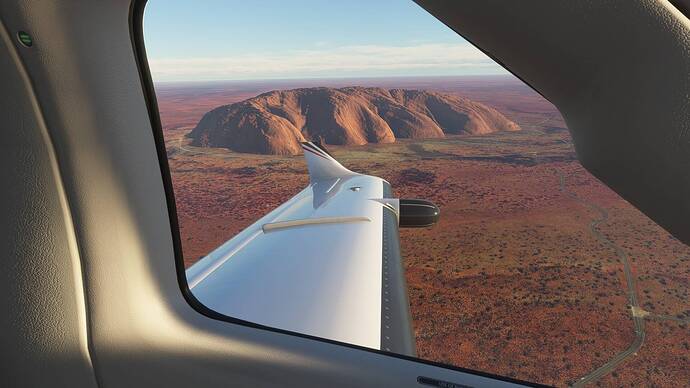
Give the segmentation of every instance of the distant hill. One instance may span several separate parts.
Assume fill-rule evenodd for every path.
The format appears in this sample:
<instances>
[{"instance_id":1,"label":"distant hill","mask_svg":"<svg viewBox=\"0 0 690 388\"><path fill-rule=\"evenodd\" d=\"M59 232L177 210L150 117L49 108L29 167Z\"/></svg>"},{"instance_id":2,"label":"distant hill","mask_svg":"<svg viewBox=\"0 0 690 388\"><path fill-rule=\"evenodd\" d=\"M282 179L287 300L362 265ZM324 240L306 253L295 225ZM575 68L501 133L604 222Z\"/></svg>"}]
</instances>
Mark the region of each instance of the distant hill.
<instances>
[{"instance_id":1,"label":"distant hill","mask_svg":"<svg viewBox=\"0 0 690 388\"><path fill-rule=\"evenodd\" d=\"M459 96L422 90L390 89L357 87L335 88L318 87L300 89L272 91L234 104L221 106L206 113L195 127L187 136L193 138L192 145L207 147L223 147L239 152L266 154L295 155L301 153L300 142L307 140L318 140L325 144L342 145L361 145L369 143L390 143L399 138L441 138L448 134L484 134L500 131L515 131L521 128L493 108Z\"/></svg>"}]
</instances>

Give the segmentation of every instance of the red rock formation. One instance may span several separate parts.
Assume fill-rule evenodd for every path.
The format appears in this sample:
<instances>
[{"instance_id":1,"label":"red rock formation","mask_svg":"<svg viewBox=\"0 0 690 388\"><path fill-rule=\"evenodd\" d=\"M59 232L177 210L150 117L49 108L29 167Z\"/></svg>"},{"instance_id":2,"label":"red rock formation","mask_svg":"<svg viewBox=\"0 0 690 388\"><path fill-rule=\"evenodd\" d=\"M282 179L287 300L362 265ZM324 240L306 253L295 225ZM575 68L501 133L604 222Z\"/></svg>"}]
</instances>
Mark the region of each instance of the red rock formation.
<instances>
[{"instance_id":1,"label":"red rock formation","mask_svg":"<svg viewBox=\"0 0 690 388\"><path fill-rule=\"evenodd\" d=\"M347 87L343 88L313 88L272 91L244 101L219 107L205 114L188 136L194 139L192 144L196 146L213 147L224 147L239 152L269 154L292 155L301 153L300 142L307 140L318 140L326 144L343 145L361 145L369 143L392 143L397 138L439 138L449 134L485 134L497 131L509 131L520 130L519 126L494 109L482 104L454 95L418 90Z\"/></svg>"}]
</instances>

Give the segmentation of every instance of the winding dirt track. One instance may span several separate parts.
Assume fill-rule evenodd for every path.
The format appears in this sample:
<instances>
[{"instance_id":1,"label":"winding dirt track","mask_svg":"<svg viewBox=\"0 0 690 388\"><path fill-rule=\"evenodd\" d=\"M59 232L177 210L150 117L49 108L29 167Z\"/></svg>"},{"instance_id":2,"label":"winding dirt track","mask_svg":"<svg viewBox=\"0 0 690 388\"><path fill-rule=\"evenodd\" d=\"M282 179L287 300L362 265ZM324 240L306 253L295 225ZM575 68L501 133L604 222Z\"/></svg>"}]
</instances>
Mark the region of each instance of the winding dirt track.
<instances>
[{"instance_id":1,"label":"winding dirt track","mask_svg":"<svg viewBox=\"0 0 690 388\"><path fill-rule=\"evenodd\" d=\"M608 212L604 209L597 205L587 201L579 197L574 193L567 190L565 186L565 176L561 173L559 174L560 184L560 191L567 195L576 201L599 213L599 217L591 221L589 227L591 233L602 243L607 246L612 248L623 265L630 310L635 332L635 337L631 344L623 351L619 353L606 363L584 376L577 381L573 383L573 387L582 387L597 380L611 371L630 356L635 354L643 345L645 337L645 326L643 317L632 312L640 309L636 294L635 279L633 275L629 258L627 254L618 246L599 231L598 226L608 220Z\"/></svg>"}]
</instances>

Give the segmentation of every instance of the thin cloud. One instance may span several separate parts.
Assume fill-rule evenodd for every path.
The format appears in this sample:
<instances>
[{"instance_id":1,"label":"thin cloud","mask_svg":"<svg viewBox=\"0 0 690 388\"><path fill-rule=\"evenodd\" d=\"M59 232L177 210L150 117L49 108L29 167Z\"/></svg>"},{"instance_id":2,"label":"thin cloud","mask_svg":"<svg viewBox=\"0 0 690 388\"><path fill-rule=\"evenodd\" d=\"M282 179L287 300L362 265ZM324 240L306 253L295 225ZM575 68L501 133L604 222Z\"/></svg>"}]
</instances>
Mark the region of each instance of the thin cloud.
<instances>
[{"instance_id":1,"label":"thin cloud","mask_svg":"<svg viewBox=\"0 0 690 388\"><path fill-rule=\"evenodd\" d=\"M496 74L506 72L502 68L485 55L468 43L457 44L421 44L401 46L360 45L343 47L291 51L286 53L261 55L249 54L226 57L151 59L150 64L154 79L158 81L187 80L284 78L386 75Z\"/></svg>"}]
</instances>

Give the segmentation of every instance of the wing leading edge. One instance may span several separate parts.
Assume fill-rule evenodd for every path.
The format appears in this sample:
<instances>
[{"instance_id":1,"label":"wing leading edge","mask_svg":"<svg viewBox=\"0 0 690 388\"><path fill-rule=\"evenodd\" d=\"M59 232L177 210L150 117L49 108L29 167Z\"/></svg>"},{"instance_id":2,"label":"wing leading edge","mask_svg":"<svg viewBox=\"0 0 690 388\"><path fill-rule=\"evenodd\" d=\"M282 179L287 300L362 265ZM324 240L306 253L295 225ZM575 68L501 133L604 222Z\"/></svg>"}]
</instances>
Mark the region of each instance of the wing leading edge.
<instances>
[{"instance_id":1,"label":"wing leading edge","mask_svg":"<svg viewBox=\"0 0 690 388\"><path fill-rule=\"evenodd\" d=\"M195 297L209 308L225 315L263 325L377 349L410 355L415 355L414 338L411 327L406 286L402 269L398 234L399 202L391 196L389 183L380 178L356 173L344 167L319 144L308 141L302 145L310 176L309 186L212 252L187 270L188 284Z\"/></svg>"}]
</instances>

